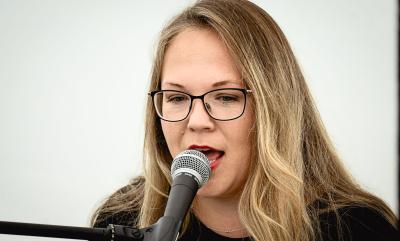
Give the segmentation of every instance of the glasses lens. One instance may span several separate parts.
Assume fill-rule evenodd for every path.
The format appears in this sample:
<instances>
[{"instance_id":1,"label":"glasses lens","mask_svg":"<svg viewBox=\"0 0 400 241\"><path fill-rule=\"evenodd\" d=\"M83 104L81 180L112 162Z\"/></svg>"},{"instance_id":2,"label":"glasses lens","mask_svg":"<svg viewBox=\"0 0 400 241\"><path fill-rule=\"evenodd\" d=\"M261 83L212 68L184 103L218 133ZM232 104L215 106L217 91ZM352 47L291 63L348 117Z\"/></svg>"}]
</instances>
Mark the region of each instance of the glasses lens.
<instances>
[{"instance_id":1,"label":"glasses lens","mask_svg":"<svg viewBox=\"0 0 400 241\"><path fill-rule=\"evenodd\" d=\"M242 115L245 107L245 94L241 90L231 89L221 89L223 90L218 90L210 92L204 97L204 101L208 112L213 118L221 120L227 120L234 119Z\"/></svg>"},{"instance_id":2,"label":"glasses lens","mask_svg":"<svg viewBox=\"0 0 400 241\"><path fill-rule=\"evenodd\" d=\"M162 91L154 94L154 104L157 112L159 116L163 119L171 121L177 121L181 120L185 118L189 112L190 105L191 103L191 99L189 95L180 92L174 91Z\"/></svg>"}]
</instances>

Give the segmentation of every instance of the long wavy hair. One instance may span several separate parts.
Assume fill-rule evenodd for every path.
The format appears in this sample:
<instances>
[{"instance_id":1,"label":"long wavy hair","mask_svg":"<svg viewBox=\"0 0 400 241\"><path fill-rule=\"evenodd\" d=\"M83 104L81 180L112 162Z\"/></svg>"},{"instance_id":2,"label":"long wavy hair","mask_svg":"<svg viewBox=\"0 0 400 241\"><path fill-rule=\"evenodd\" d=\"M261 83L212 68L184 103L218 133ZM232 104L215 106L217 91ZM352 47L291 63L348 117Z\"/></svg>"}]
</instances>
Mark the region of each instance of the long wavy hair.
<instances>
[{"instance_id":1,"label":"long wavy hair","mask_svg":"<svg viewBox=\"0 0 400 241\"><path fill-rule=\"evenodd\" d=\"M162 31L157 46L151 77L150 90L161 89L161 74L165 52L174 37L187 28L209 29L217 33L226 46L240 71L245 84L253 91L252 100L254 107L255 130L252 135L252 154L249 175L242 192L238 210L242 223L251 237L257 241L275 240L284 241L308 241L319 237L318 215L330 211L336 212L340 208L352 205L369 207L378 211L395 226L396 217L383 201L361 189L345 170L328 136L293 53L285 36L273 19L261 8L249 1L243 0L203 0L197 2L172 19ZM113 212L132 209L138 210L137 223L139 227L146 227L156 222L163 214L171 182L170 169L172 158L167 146L161 127L160 121L149 98L147 105L147 109L144 145L144 177L135 180L141 185L134 185L125 192L117 192L96 212ZM187 227L189 214L185 220L183 227ZM320 202L324 205L312 205Z\"/></svg>"}]
</instances>

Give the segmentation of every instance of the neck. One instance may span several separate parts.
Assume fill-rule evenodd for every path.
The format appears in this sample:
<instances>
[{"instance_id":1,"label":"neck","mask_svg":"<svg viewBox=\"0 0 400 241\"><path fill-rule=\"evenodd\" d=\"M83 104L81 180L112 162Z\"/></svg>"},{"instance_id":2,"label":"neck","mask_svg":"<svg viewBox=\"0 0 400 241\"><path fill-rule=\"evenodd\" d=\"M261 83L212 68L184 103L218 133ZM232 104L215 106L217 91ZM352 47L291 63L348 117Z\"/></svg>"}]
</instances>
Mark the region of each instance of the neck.
<instances>
[{"instance_id":1,"label":"neck","mask_svg":"<svg viewBox=\"0 0 400 241\"><path fill-rule=\"evenodd\" d=\"M234 238L246 237L248 235L244 227L240 221L238 210L239 198L231 199L218 199L203 197L196 197L196 198L193 204L193 209L194 213L199 220L206 226L210 229L219 234L223 236Z\"/></svg>"}]
</instances>

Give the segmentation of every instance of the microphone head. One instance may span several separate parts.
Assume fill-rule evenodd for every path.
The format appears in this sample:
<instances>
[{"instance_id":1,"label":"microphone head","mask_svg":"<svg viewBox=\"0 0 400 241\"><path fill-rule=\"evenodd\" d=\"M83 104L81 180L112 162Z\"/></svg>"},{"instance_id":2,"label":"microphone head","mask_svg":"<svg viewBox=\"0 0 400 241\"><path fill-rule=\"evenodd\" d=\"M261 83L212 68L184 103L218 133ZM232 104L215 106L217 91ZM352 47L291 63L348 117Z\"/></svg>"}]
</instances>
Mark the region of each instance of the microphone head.
<instances>
[{"instance_id":1,"label":"microphone head","mask_svg":"<svg viewBox=\"0 0 400 241\"><path fill-rule=\"evenodd\" d=\"M176 178L175 177L184 173L189 173L193 175L198 184L199 188L208 181L211 174L211 169L209 165L209 161L206 155L199 151L195 150L185 150L176 156L173 161L171 167L171 171L172 179Z\"/></svg>"}]
</instances>

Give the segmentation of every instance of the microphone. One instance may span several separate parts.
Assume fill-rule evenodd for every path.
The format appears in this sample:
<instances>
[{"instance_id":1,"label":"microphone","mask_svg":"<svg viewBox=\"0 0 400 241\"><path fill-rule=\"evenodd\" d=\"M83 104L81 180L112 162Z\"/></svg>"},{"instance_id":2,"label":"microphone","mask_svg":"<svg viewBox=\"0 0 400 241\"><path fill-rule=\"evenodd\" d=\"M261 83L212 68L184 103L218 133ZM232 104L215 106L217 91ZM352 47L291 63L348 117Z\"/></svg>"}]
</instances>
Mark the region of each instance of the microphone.
<instances>
[{"instance_id":1,"label":"microphone","mask_svg":"<svg viewBox=\"0 0 400 241\"><path fill-rule=\"evenodd\" d=\"M210 176L211 172L208 159L206 155L199 151L193 150L185 150L176 156L173 161L171 167L172 183L164 214L154 226L154 240L173 241L178 237L180 228L183 220L199 188L207 182Z\"/></svg>"},{"instance_id":2,"label":"microphone","mask_svg":"<svg viewBox=\"0 0 400 241\"><path fill-rule=\"evenodd\" d=\"M206 155L199 151L193 150L186 150L179 154L175 157L171 166L171 174L173 180L169 196L164 214L164 216L170 216L182 221L191 204L198 189L208 181L211 171L209 164L209 161Z\"/></svg>"}]
</instances>

